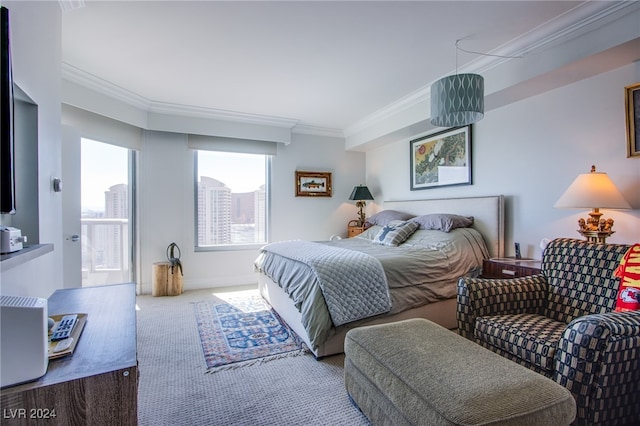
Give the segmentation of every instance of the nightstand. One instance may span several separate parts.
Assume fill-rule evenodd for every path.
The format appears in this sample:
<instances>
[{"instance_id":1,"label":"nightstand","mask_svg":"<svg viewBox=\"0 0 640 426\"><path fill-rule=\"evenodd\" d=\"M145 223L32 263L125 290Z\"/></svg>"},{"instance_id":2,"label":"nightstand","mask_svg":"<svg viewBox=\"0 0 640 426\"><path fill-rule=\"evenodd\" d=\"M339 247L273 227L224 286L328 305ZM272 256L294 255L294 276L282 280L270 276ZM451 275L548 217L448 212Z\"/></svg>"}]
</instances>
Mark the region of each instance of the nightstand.
<instances>
[{"instance_id":1,"label":"nightstand","mask_svg":"<svg viewBox=\"0 0 640 426\"><path fill-rule=\"evenodd\" d=\"M527 259L517 259L513 257L508 257L506 258L497 258L485 260L483 262L483 267L482 278L515 278L540 274L541 272L541 260Z\"/></svg>"},{"instance_id":2,"label":"nightstand","mask_svg":"<svg viewBox=\"0 0 640 426\"><path fill-rule=\"evenodd\" d=\"M356 236L363 232L365 230L364 226L358 226L359 221L355 220L353 220L348 223L348 238L351 238Z\"/></svg>"}]
</instances>

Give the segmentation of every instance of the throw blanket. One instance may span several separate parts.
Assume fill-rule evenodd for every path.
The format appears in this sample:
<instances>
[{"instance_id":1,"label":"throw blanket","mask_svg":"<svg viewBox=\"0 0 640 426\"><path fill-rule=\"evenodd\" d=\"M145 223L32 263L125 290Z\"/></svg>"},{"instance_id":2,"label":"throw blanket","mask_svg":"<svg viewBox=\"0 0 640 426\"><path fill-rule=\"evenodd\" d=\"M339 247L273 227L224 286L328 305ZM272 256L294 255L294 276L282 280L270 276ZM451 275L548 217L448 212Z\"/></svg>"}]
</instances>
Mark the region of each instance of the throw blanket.
<instances>
[{"instance_id":1,"label":"throw blanket","mask_svg":"<svg viewBox=\"0 0 640 426\"><path fill-rule=\"evenodd\" d=\"M381 264L377 259L367 254L351 250L329 246L307 241L297 240L269 244L262 249L290 259L301 262L309 266L316 276L325 299L332 320L335 326L388 312L391 308L391 302L385 273Z\"/></svg>"}]
</instances>

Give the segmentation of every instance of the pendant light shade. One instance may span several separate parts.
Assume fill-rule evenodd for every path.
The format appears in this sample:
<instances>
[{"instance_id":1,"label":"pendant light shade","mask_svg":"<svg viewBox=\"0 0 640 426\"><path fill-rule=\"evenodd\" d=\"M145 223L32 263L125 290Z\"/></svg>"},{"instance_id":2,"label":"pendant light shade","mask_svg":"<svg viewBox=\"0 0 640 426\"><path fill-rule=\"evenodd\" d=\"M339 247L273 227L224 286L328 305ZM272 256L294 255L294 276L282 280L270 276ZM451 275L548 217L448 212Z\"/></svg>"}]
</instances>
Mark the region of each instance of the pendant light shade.
<instances>
[{"instance_id":1,"label":"pendant light shade","mask_svg":"<svg viewBox=\"0 0 640 426\"><path fill-rule=\"evenodd\" d=\"M458 74L445 77L435 82L431 87L431 123L436 126L443 127L455 127L467 125L478 121L482 119L484 115L484 81L483 77L477 74Z\"/></svg>"}]
</instances>

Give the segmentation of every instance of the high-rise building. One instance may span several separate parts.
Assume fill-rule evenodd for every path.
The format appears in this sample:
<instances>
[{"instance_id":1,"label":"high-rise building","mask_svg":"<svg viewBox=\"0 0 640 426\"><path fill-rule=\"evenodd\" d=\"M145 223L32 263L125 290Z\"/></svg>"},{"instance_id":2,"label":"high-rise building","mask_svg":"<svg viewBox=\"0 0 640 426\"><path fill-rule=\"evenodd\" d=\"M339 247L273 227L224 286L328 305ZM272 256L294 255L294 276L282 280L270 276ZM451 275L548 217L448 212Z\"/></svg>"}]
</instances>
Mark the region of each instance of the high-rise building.
<instances>
[{"instance_id":1,"label":"high-rise building","mask_svg":"<svg viewBox=\"0 0 640 426\"><path fill-rule=\"evenodd\" d=\"M257 191L255 191L254 203L255 203L254 211L255 221L255 242L261 243L267 241L266 230L266 194L265 185L261 185Z\"/></svg>"},{"instance_id":2,"label":"high-rise building","mask_svg":"<svg viewBox=\"0 0 640 426\"><path fill-rule=\"evenodd\" d=\"M231 244L231 189L227 187L224 183L212 178L202 176L198 185L198 244L202 246L220 244Z\"/></svg>"},{"instance_id":3,"label":"high-rise building","mask_svg":"<svg viewBox=\"0 0 640 426\"><path fill-rule=\"evenodd\" d=\"M99 225L96 231L94 246L97 250L101 247L104 251L101 264L103 268L121 270L126 268L127 260L123 258L123 248L128 246L128 236L127 227L122 226L121 221L113 221L113 224L109 224ZM110 187L105 193L105 219L128 219L128 185L124 184L118 184Z\"/></svg>"},{"instance_id":4,"label":"high-rise building","mask_svg":"<svg viewBox=\"0 0 640 426\"><path fill-rule=\"evenodd\" d=\"M110 187L108 191L105 191L105 218L128 218L128 184L118 184Z\"/></svg>"},{"instance_id":5,"label":"high-rise building","mask_svg":"<svg viewBox=\"0 0 640 426\"><path fill-rule=\"evenodd\" d=\"M255 192L248 192L244 193L232 193L232 203L231 220L233 224L253 224L255 220L254 208L255 206Z\"/></svg>"}]
</instances>

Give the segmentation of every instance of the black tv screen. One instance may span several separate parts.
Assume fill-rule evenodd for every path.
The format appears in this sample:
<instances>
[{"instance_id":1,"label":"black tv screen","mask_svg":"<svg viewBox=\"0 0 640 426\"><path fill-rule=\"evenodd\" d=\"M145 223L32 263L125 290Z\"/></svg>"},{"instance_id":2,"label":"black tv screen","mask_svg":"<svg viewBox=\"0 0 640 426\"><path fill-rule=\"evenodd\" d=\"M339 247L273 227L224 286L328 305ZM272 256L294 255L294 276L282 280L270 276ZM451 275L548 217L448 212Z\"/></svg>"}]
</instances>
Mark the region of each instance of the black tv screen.
<instances>
[{"instance_id":1,"label":"black tv screen","mask_svg":"<svg viewBox=\"0 0 640 426\"><path fill-rule=\"evenodd\" d=\"M1 58L0 69L0 187L0 213L15 213L15 183L14 160L14 105L10 42L9 11L6 7L0 7L0 27L1 35L0 54Z\"/></svg>"}]
</instances>

